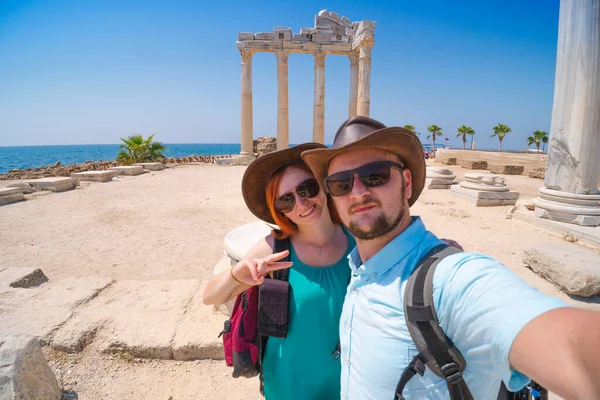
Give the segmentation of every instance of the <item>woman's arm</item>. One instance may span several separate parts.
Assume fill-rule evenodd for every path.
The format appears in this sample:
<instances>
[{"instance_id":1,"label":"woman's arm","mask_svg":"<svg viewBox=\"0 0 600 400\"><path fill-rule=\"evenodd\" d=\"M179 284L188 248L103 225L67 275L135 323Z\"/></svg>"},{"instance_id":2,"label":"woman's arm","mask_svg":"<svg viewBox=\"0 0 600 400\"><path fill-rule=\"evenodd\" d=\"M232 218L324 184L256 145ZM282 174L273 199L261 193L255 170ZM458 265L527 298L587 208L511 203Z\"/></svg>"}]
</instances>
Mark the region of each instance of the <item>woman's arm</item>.
<instances>
[{"instance_id":1,"label":"woman's arm","mask_svg":"<svg viewBox=\"0 0 600 400\"><path fill-rule=\"evenodd\" d=\"M288 251L273 254L273 237L269 235L254 245L242 260L230 269L228 269L214 276L207 284L204 290L203 297L203 303L207 305L213 304L218 305L223 304L254 285L259 285L264 279L264 275L272 271L285 268L289 268L292 264L291 262L276 262L288 255Z\"/></svg>"}]
</instances>

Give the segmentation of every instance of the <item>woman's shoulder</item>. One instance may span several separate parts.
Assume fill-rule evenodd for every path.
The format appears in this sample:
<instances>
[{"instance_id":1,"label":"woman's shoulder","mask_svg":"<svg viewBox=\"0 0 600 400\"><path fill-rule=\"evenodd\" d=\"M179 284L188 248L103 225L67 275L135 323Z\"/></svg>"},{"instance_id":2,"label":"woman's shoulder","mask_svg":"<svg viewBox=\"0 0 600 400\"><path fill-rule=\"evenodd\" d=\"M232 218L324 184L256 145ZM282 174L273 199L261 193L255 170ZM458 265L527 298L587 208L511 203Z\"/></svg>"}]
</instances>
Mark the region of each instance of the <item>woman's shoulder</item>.
<instances>
[{"instance_id":1,"label":"woman's shoulder","mask_svg":"<svg viewBox=\"0 0 600 400\"><path fill-rule=\"evenodd\" d=\"M263 238L253 245L246 255L246 258L263 258L273 253L275 239L271 233Z\"/></svg>"}]
</instances>

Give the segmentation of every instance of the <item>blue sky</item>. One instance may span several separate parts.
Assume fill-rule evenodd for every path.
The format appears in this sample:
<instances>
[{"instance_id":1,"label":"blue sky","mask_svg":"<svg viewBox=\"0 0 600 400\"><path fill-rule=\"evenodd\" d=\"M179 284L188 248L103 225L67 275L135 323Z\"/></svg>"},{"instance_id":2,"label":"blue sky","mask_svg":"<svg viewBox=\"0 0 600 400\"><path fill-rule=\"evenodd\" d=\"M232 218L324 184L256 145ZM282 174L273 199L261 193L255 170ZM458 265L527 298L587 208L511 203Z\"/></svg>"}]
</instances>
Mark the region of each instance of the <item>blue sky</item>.
<instances>
[{"instance_id":1,"label":"blue sky","mask_svg":"<svg viewBox=\"0 0 600 400\"><path fill-rule=\"evenodd\" d=\"M504 140L504 148L519 149L526 147L526 138L535 129L549 132L552 107L558 23L559 0L375 1L321 1L285 2L81 0L59 1L0 0L0 146L25 145L118 143L119 138L136 132L157 134L158 139L167 143L240 143L240 56L235 46L238 31L270 32L274 26L290 26L295 34L303 27L313 27L315 13L324 8L354 20L376 20L376 43L372 51L371 116L389 125L414 124L426 143L427 125L439 124L454 148L461 145L455 128L465 123L475 128L477 148L497 148L497 139L489 137L495 124L504 123L513 129ZM300 143L312 139L313 59L309 55L292 54L289 59L290 143ZM253 60L254 136L276 135L277 99L276 62L272 53L258 53ZM328 56L326 66L325 140L330 144L337 128L347 117L349 89L349 60L341 56Z\"/></svg>"}]
</instances>

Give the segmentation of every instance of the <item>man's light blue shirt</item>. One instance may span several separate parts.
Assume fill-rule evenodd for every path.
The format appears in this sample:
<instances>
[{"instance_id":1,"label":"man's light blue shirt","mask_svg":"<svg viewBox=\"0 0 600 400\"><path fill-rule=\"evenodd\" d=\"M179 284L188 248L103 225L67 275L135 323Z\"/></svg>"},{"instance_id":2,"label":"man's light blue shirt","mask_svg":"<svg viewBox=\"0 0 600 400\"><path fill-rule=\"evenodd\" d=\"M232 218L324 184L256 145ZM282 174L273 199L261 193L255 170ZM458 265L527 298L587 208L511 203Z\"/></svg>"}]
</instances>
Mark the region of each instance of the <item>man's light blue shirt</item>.
<instances>
[{"instance_id":1,"label":"man's light blue shirt","mask_svg":"<svg viewBox=\"0 0 600 400\"><path fill-rule=\"evenodd\" d=\"M499 262L485 255L469 253L460 253L446 258L438 264L433 281L434 304L442 328L468 361L464 377L475 399L496 399L502 379L511 391L519 390L530 380L509 367L508 357L511 346L519 331L536 316L553 309L567 306L564 302L539 292ZM393 399L397 383L403 371L417 353L405 322L403 298L407 280L419 261L429 250L443 242L427 230L419 217L414 217L411 225L363 265L356 247L348 256L352 273L340 321L341 364L341 399ZM416 375L404 389L405 399L449 399L446 383L427 369L423 377Z\"/></svg>"}]
</instances>

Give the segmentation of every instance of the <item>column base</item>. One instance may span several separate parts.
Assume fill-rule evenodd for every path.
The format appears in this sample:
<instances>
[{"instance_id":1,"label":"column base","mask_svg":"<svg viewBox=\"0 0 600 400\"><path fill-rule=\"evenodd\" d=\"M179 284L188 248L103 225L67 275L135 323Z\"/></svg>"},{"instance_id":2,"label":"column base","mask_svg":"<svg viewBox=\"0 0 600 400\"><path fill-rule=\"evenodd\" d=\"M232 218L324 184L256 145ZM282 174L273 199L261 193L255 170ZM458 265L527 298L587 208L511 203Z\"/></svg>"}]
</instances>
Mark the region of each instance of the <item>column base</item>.
<instances>
[{"instance_id":1,"label":"column base","mask_svg":"<svg viewBox=\"0 0 600 400\"><path fill-rule=\"evenodd\" d=\"M535 216L541 218L547 219L584 226L600 226L600 194L592 195L585 195L559 191L542 187L539 191L540 196L532 201L535 207Z\"/></svg>"}]
</instances>

